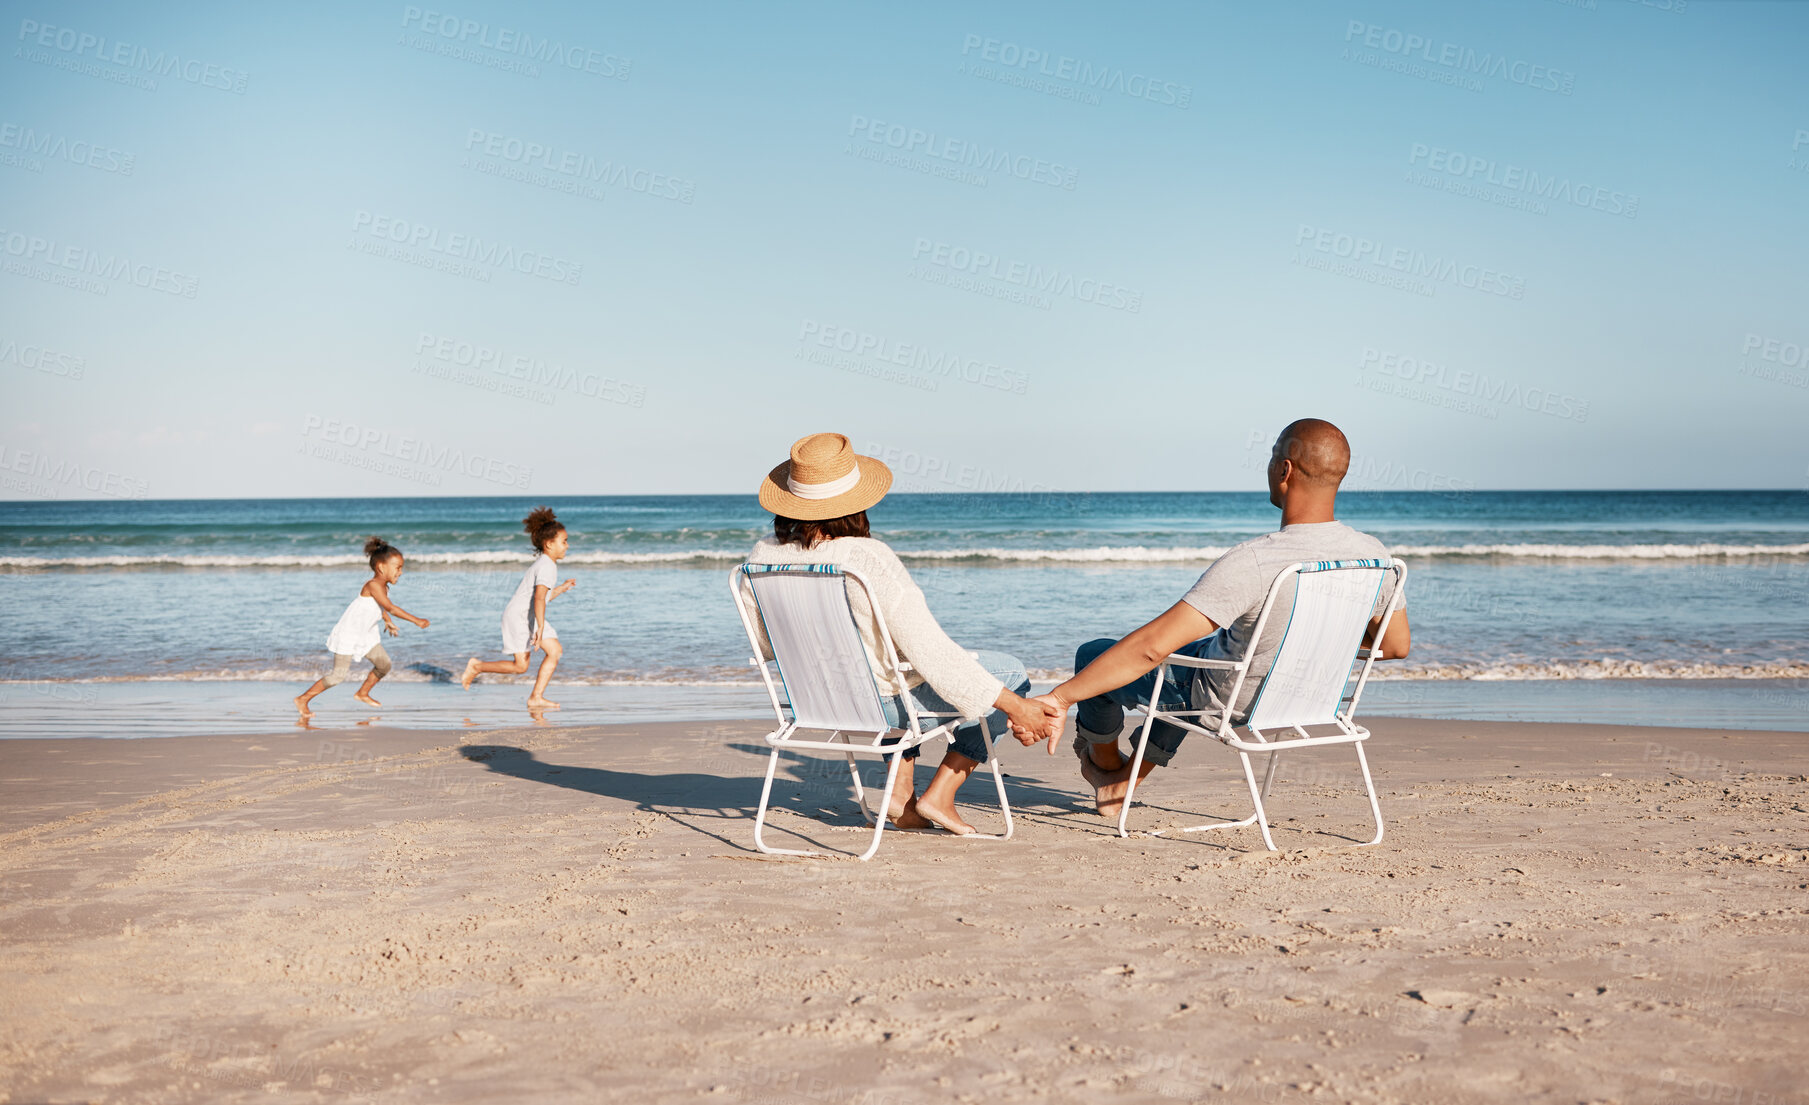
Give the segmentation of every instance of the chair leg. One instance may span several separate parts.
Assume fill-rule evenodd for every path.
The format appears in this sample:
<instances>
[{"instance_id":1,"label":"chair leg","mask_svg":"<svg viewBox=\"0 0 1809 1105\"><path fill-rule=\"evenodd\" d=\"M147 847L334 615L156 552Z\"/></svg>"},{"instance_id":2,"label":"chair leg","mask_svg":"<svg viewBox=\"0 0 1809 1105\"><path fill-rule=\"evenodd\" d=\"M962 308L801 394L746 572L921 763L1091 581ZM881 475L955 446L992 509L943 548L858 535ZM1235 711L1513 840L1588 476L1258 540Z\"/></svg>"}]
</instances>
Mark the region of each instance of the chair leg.
<instances>
[{"instance_id":1,"label":"chair leg","mask_svg":"<svg viewBox=\"0 0 1809 1105\"><path fill-rule=\"evenodd\" d=\"M1255 809L1255 821L1260 829L1267 849L1271 851L1278 851L1271 837L1260 791L1256 781L1254 771L1248 754L1240 750L1239 754Z\"/></svg>"},{"instance_id":2,"label":"chair leg","mask_svg":"<svg viewBox=\"0 0 1809 1105\"><path fill-rule=\"evenodd\" d=\"M813 856L822 854L815 851L772 847L765 844L763 838L764 819L769 807L770 795L779 759L779 749L774 748L770 755L757 815L754 836L757 849L762 853L804 856Z\"/></svg>"},{"instance_id":3,"label":"chair leg","mask_svg":"<svg viewBox=\"0 0 1809 1105\"><path fill-rule=\"evenodd\" d=\"M882 798L881 810L890 810L890 800L903 755L902 749L889 757L890 764ZM869 859L876 853L882 838L887 818L883 815L875 818L875 831L869 847L859 858L863 862Z\"/></svg>"},{"instance_id":4,"label":"chair leg","mask_svg":"<svg viewBox=\"0 0 1809 1105\"><path fill-rule=\"evenodd\" d=\"M1013 818L1003 783L1002 771L1000 767L995 741L988 735L989 760L993 775L1001 809L1005 820L1006 832L997 839L1008 840L1012 837L1014 830Z\"/></svg>"},{"instance_id":5,"label":"chair leg","mask_svg":"<svg viewBox=\"0 0 1809 1105\"><path fill-rule=\"evenodd\" d=\"M1360 765L1376 826L1376 833L1374 838L1363 846L1372 846L1381 842L1385 831L1378 800L1367 764L1362 742L1355 742L1356 753Z\"/></svg>"},{"instance_id":6,"label":"chair leg","mask_svg":"<svg viewBox=\"0 0 1809 1105\"><path fill-rule=\"evenodd\" d=\"M1268 757L1268 762L1261 789L1262 796L1266 799L1269 795L1270 787L1275 774L1279 759L1280 752L1271 752Z\"/></svg>"},{"instance_id":7,"label":"chair leg","mask_svg":"<svg viewBox=\"0 0 1809 1105\"><path fill-rule=\"evenodd\" d=\"M873 823L873 818L867 809L864 799L864 788L859 773L857 759L853 752L848 752L846 757L851 773L855 802L864 821L869 824ZM847 736L842 734L843 740L847 742Z\"/></svg>"},{"instance_id":8,"label":"chair leg","mask_svg":"<svg viewBox=\"0 0 1809 1105\"><path fill-rule=\"evenodd\" d=\"M1154 720L1155 706L1153 701L1141 731L1133 756L1127 787L1118 823L1118 831L1121 838L1128 837L1127 824L1135 788L1139 778L1140 768Z\"/></svg>"}]
</instances>

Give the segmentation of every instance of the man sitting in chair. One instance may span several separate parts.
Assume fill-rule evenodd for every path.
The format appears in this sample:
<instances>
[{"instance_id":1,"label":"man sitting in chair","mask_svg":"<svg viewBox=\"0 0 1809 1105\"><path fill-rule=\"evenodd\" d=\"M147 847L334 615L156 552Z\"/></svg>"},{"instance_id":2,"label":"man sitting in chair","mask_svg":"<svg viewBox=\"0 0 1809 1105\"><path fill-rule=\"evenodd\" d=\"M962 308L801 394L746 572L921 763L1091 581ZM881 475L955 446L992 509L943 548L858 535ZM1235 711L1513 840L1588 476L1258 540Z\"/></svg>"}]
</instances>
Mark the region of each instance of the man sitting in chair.
<instances>
[{"instance_id":1,"label":"man sitting in chair","mask_svg":"<svg viewBox=\"0 0 1809 1105\"><path fill-rule=\"evenodd\" d=\"M1270 588L1281 571L1298 562L1389 557L1381 541L1334 520L1334 500L1350 461L1349 443L1338 427L1319 419L1300 419L1286 427L1275 442L1267 471L1271 503L1282 510L1280 530L1239 544L1216 560L1177 604L1122 640L1098 639L1080 646L1075 657L1076 674L1041 698L1063 713L1078 703L1077 732L1073 744L1085 780L1095 788L1098 813L1117 819L1130 781L1129 755L1119 745L1126 709L1145 705L1156 692L1154 670L1172 652L1204 659L1242 659ZM1227 670L1171 668L1158 700L1166 707L1223 709L1235 674ZM1233 709L1234 719L1246 715L1286 630L1287 619L1271 617ZM1140 789L1154 767L1168 764L1187 731L1160 721L1153 724L1137 784ZM1397 609L1379 646L1381 660L1405 657L1410 649L1410 630L1404 607ZM1392 574L1379 596L1363 646L1371 647L1394 586ZM1290 580L1276 601L1282 611L1292 603L1294 583ZM1026 731L1016 733L1026 746L1042 739ZM1060 736L1048 737L1051 755Z\"/></svg>"}]
</instances>

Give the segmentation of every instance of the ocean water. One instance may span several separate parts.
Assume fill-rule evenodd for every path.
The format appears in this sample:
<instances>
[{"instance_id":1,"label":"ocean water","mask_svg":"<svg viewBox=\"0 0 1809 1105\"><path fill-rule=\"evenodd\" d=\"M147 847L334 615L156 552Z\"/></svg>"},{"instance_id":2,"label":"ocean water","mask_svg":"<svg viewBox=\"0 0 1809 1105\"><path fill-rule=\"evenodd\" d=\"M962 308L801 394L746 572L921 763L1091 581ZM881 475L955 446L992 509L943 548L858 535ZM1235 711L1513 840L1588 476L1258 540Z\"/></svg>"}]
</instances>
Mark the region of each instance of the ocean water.
<instances>
[{"instance_id":1,"label":"ocean water","mask_svg":"<svg viewBox=\"0 0 1809 1105\"><path fill-rule=\"evenodd\" d=\"M289 722L288 699L323 670L325 634L369 575L359 546L377 533L404 549L408 568L391 597L433 624L385 641L397 669L385 686L414 724L458 724L480 701L506 710L526 690L494 677L470 695L445 682L471 654L500 659L499 614L533 555L518 521L536 502L507 498L0 503L0 735L129 730L135 716L150 731L246 730ZM1800 729L1809 698L1809 493L1792 491L1640 492L1450 492L1345 492L1338 516L1379 537L1410 565L1406 600L1415 632L1412 658L1381 669L1374 707L1450 716L1539 716L1541 699L1565 703L1557 717ZM1064 676L1081 641L1124 633L1172 604L1224 548L1274 528L1279 516L1260 493L892 494L870 514L876 533L902 554L949 634L966 645L1014 652L1044 681ZM555 685L585 702L588 720L663 710L689 716L753 716L748 647L727 595L726 574L771 523L751 496L574 497L552 501L572 536L560 576L580 581L548 611L567 650ZM348 686L320 698L321 718L355 719ZM1567 684L1605 680L1594 698Z\"/></svg>"}]
</instances>

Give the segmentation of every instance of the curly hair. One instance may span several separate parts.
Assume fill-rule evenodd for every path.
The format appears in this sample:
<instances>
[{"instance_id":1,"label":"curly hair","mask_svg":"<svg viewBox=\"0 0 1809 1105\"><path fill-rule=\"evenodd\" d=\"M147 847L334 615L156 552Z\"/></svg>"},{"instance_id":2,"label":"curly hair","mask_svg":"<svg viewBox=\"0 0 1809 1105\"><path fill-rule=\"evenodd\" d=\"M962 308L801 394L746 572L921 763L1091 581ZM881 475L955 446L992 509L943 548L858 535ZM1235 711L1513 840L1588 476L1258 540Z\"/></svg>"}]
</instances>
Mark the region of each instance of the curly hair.
<instances>
[{"instance_id":1,"label":"curly hair","mask_svg":"<svg viewBox=\"0 0 1809 1105\"><path fill-rule=\"evenodd\" d=\"M374 570L383 562L393 557L398 557L402 555L400 550L381 537L373 536L364 543L364 551L368 558L370 567Z\"/></svg>"},{"instance_id":2,"label":"curly hair","mask_svg":"<svg viewBox=\"0 0 1809 1105\"><path fill-rule=\"evenodd\" d=\"M541 550L560 533L565 531L565 526L556 520L555 513L550 507L540 506L531 511L523 520L524 529L530 537L536 550Z\"/></svg>"},{"instance_id":3,"label":"curly hair","mask_svg":"<svg viewBox=\"0 0 1809 1105\"><path fill-rule=\"evenodd\" d=\"M798 544L809 549L824 541L844 537L871 537L870 526L865 510L857 513L826 520L798 520L776 515L774 519L774 536L780 544Z\"/></svg>"}]
</instances>

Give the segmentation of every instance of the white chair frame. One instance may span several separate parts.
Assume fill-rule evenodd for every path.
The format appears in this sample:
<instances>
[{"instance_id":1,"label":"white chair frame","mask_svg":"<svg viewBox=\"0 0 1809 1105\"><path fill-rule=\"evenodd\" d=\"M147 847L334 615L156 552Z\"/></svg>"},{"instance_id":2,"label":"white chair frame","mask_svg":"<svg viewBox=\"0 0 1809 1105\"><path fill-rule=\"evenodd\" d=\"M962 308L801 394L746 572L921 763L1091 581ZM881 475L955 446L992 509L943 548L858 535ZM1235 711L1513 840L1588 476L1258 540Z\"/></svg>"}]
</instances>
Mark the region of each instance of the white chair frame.
<instances>
[{"instance_id":1,"label":"white chair frame","mask_svg":"<svg viewBox=\"0 0 1809 1105\"><path fill-rule=\"evenodd\" d=\"M1172 653L1156 669L1156 680L1132 760L1129 783L1117 826L1121 837L1128 836L1128 818L1151 729L1157 720L1218 740L1239 755L1255 812L1246 818L1187 827L1181 831L1189 833L1258 825L1268 851L1276 851L1264 805L1282 752L1337 744L1353 744L1375 823L1375 836L1361 847L1378 845L1384 837L1384 823L1362 743L1372 735L1352 719L1373 664L1380 654L1379 648L1359 648L1343 672L1337 697L1323 720L1307 720L1278 727L1281 732L1293 731L1291 736L1273 737L1248 721L1257 720L1262 690L1244 723L1233 723L1231 706L1235 705L1254 656L1248 654L1239 661L1203 659ZM1249 638L1252 654L1286 581L1308 573L1327 571L1393 570L1397 580L1373 641L1379 645L1404 595L1406 564L1399 560L1357 560L1296 563L1277 574ZM1171 666L1193 669L1222 669L1237 673L1222 710L1202 709L1166 710L1159 703ZM1251 761L1251 753L1267 754L1267 766L1259 788ZM1334 732L1315 736L1308 733L1308 726L1333 726ZM1204 725L1206 714L1217 714L1217 728ZM1275 649L1278 658L1287 636ZM1237 736L1241 727L1247 736Z\"/></svg>"},{"instance_id":2,"label":"white chair frame","mask_svg":"<svg viewBox=\"0 0 1809 1105\"><path fill-rule=\"evenodd\" d=\"M751 577L758 575L808 576L839 587L857 586L864 592L877 627L880 659L895 677L887 683L903 686L903 676L912 666L900 658L871 587L860 573L834 564L743 564L730 571L729 589L753 652L749 662L760 671L779 727L764 738L771 748L755 823L754 838L758 851L769 854L815 856L827 853L769 846L762 837L781 750L845 755L849 765L856 804L866 822L875 826L871 841L858 859L865 862L877 852L885 829L891 796L905 752L935 739L951 739L962 715L920 712L909 693L902 696L908 726L898 730L863 727L857 717L867 708L883 712L877 680L863 648L861 657L849 659L850 669L858 661L860 672L849 671L845 687L870 687L871 701L848 702L850 725L828 724L804 725L788 713L789 696L783 702L778 689L785 679L780 658L765 660L757 626L766 624ZM877 817L867 810L856 755L871 755L890 761ZM993 735L986 729L990 765L1006 827L1003 835L971 834L967 839L1009 840L1015 830ZM798 733L830 733L826 739L801 739ZM896 744L881 746L880 742L893 732L901 733ZM748 595L742 594L742 579L749 579ZM854 617L852 606L845 606L852 626ZM853 738L870 734L871 739L859 743ZM925 720L937 723L925 730Z\"/></svg>"}]
</instances>

